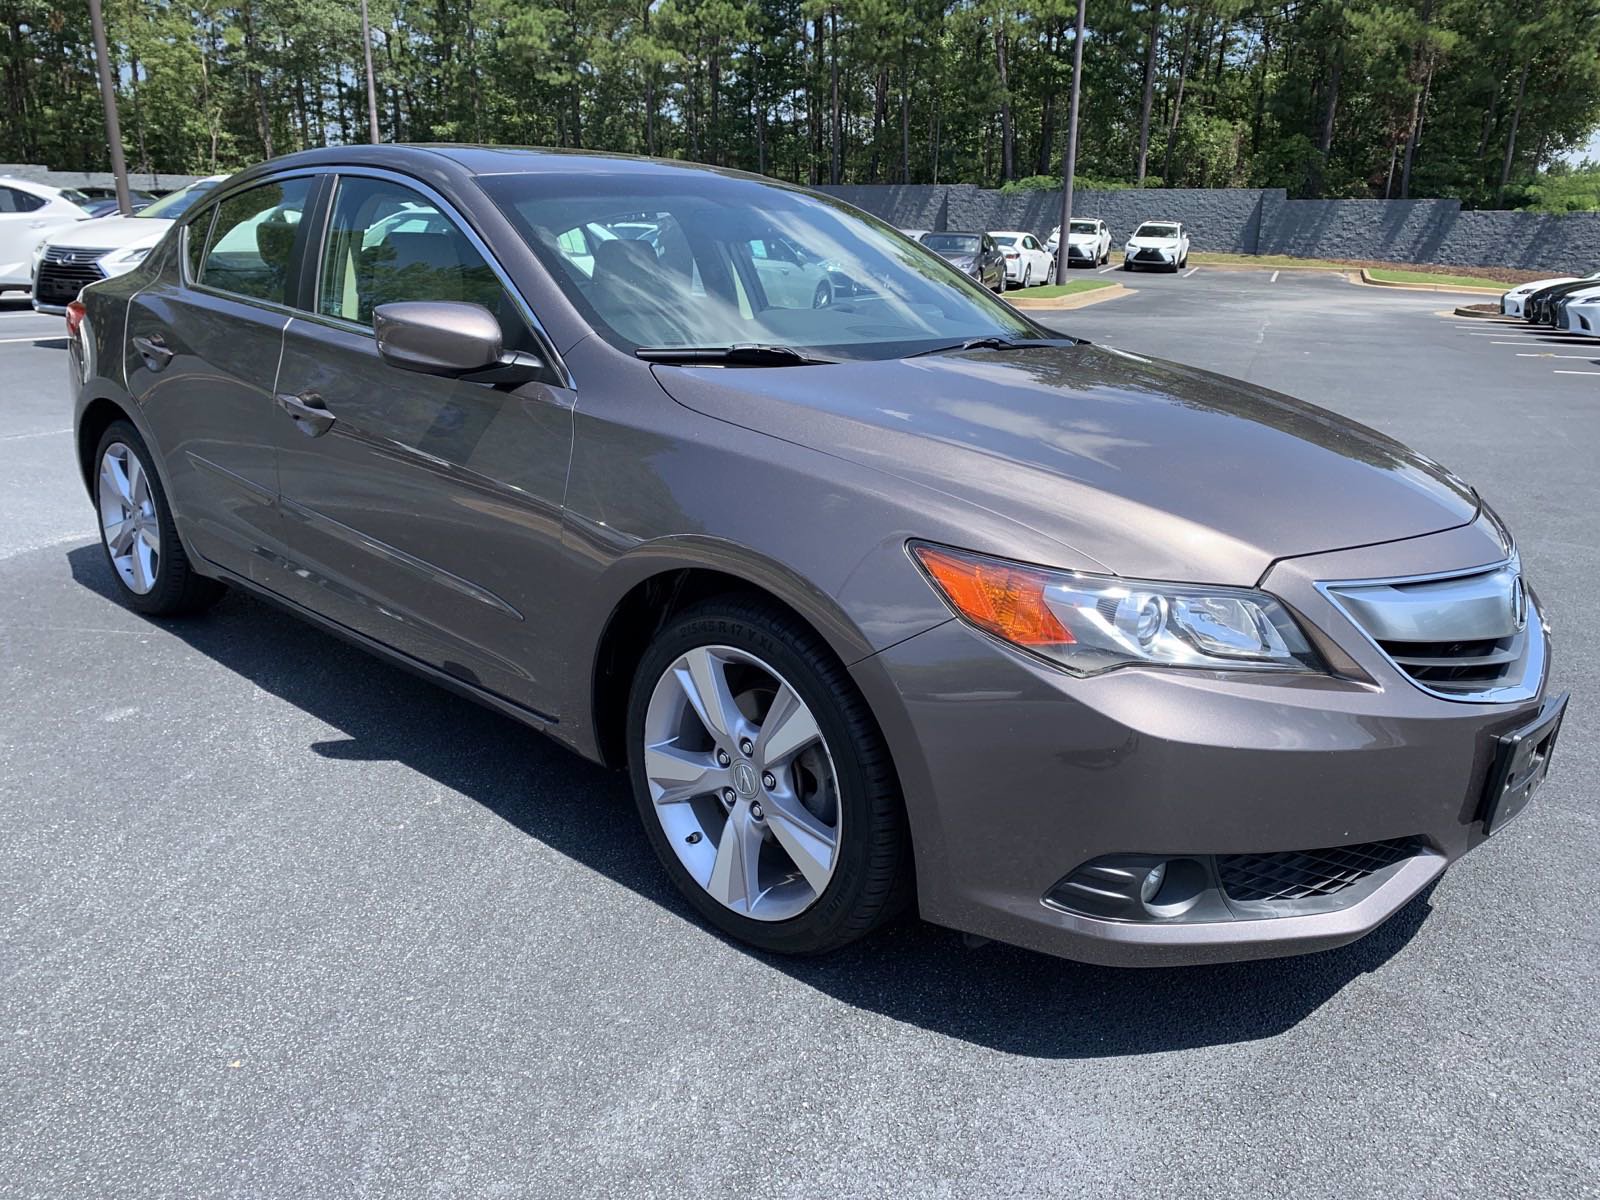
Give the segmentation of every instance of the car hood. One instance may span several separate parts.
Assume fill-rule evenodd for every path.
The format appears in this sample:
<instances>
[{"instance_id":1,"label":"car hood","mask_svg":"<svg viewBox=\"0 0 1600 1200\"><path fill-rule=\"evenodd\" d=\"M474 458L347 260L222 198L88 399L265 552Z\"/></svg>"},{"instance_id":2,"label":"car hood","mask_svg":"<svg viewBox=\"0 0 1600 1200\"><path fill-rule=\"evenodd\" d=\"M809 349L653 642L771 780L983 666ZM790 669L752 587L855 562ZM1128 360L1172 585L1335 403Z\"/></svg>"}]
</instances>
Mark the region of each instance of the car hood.
<instances>
[{"instance_id":1,"label":"car hood","mask_svg":"<svg viewBox=\"0 0 1600 1200\"><path fill-rule=\"evenodd\" d=\"M163 218L128 217L119 215L98 218L76 224L48 236L48 244L54 247L118 249L133 245L148 239L153 245L174 222Z\"/></svg>"},{"instance_id":2,"label":"car hood","mask_svg":"<svg viewBox=\"0 0 1600 1200\"><path fill-rule=\"evenodd\" d=\"M1413 537L1466 524L1477 515L1477 498L1466 485L1389 438L1324 410L1237 380L1085 344L1022 350L973 350L896 360L771 369L657 366L654 373L671 396L694 411L883 471L1000 515L1071 548L1111 572L1133 577L1251 585L1279 558Z\"/></svg>"},{"instance_id":3,"label":"car hood","mask_svg":"<svg viewBox=\"0 0 1600 1200\"><path fill-rule=\"evenodd\" d=\"M1509 290L1508 294L1530 294L1548 287L1576 281L1579 277L1553 277L1519 285Z\"/></svg>"},{"instance_id":4,"label":"car hood","mask_svg":"<svg viewBox=\"0 0 1600 1200\"><path fill-rule=\"evenodd\" d=\"M1128 239L1127 246L1134 249L1145 248L1176 248L1181 240L1177 237L1163 238L1141 237L1132 237Z\"/></svg>"}]
</instances>

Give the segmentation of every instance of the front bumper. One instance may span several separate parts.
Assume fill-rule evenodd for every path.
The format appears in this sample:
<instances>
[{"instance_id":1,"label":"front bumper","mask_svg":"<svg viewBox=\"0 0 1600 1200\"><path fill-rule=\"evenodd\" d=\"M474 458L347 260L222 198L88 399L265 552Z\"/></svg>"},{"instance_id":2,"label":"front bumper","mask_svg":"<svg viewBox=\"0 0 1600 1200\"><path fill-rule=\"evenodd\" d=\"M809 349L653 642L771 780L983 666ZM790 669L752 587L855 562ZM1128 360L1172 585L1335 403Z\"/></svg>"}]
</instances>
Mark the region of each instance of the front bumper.
<instances>
[{"instance_id":1,"label":"front bumper","mask_svg":"<svg viewBox=\"0 0 1600 1200\"><path fill-rule=\"evenodd\" d=\"M1329 654L1337 675L1262 675L1126 669L1082 680L996 642L955 619L859 663L852 670L885 729L906 792L917 859L921 912L929 921L1070 958L1113 965L1173 965L1251 959L1326 949L1358 939L1392 915L1484 836L1481 803L1497 736L1527 721L1543 695L1516 704L1474 704L1438 699L1419 690L1288 574L1266 584L1350 652ZM1213 860L1213 856L1267 855L1415 838L1415 852L1360 885L1300 908L1245 914L1209 909L1216 919L1112 920L1052 903L1052 892L1078 868L1110 855ZM1477 526L1416 540L1402 557L1427 560L1429 540L1455 551L1482 541L1484 558L1413 566L1419 573L1492 561L1500 552ZM1399 575L1396 553L1345 552L1314 568L1323 578L1352 578L1353 555L1370 563L1362 577Z\"/></svg>"}]
</instances>

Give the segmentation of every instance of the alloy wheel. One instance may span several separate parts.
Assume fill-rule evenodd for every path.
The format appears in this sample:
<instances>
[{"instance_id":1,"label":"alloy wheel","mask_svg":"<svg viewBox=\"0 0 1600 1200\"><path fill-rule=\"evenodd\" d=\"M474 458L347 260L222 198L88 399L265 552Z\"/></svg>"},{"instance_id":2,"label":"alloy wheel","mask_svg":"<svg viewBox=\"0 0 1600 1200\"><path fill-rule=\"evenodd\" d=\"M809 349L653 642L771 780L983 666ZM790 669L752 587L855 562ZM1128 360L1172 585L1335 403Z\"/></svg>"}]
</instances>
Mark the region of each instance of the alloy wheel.
<instances>
[{"instance_id":1,"label":"alloy wheel","mask_svg":"<svg viewBox=\"0 0 1600 1200\"><path fill-rule=\"evenodd\" d=\"M684 869L706 893L730 911L759 921L780 921L800 915L818 899L834 875L842 830L841 808L832 757L814 714L796 691L772 666L750 653L727 645L697 646L678 657L656 681L644 718L643 766L652 809Z\"/></svg>"},{"instance_id":2,"label":"alloy wheel","mask_svg":"<svg viewBox=\"0 0 1600 1200\"><path fill-rule=\"evenodd\" d=\"M137 595L147 595L155 586L159 570L161 550L160 526L149 476L137 454L124 442L111 442L101 457L96 491L104 541L113 566L125 587Z\"/></svg>"}]
</instances>

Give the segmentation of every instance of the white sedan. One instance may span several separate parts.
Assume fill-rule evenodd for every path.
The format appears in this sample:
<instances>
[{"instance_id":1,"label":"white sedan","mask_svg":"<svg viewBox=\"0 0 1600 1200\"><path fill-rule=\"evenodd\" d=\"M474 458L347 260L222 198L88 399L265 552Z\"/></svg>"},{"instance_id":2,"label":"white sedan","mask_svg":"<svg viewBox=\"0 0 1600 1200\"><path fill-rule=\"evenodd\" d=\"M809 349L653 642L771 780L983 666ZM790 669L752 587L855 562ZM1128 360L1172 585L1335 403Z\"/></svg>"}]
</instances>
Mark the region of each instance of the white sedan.
<instances>
[{"instance_id":1,"label":"white sedan","mask_svg":"<svg viewBox=\"0 0 1600 1200\"><path fill-rule=\"evenodd\" d=\"M200 180L159 199L132 215L110 215L60 228L41 239L33 252L32 279L32 307L41 312L62 313L84 285L131 270L149 253L182 214L227 176L217 175Z\"/></svg>"},{"instance_id":2,"label":"white sedan","mask_svg":"<svg viewBox=\"0 0 1600 1200\"><path fill-rule=\"evenodd\" d=\"M1503 315L1520 318L1525 316L1524 307L1527 300L1536 292L1544 288L1589 278L1600 280L1600 269L1585 276L1552 277L1521 284L1511 289L1502 295L1500 308Z\"/></svg>"},{"instance_id":3,"label":"white sedan","mask_svg":"<svg viewBox=\"0 0 1600 1200\"><path fill-rule=\"evenodd\" d=\"M1051 282L1055 259L1032 234L1018 231L990 231L989 235L1001 249L1005 260L1007 283L1017 283L1024 287Z\"/></svg>"},{"instance_id":4,"label":"white sedan","mask_svg":"<svg viewBox=\"0 0 1600 1200\"><path fill-rule=\"evenodd\" d=\"M10 177L0 177L0 292L10 289L27 289L31 286L34 252L40 241L54 230L91 219L86 207L90 199L81 192Z\"/></svg>"},{"instance_id":5,"label":"white sedan","mask_svg":"<svg viewBox=\"0 0 1600 1200\"><path fill-rule=\"evenodd\" d=\"M1124 271L1144 267L1153 267L1170 271L1177 271L1186 265L1190 247L1188 230L1178 221L1148 221L1141 224L1130 237L1125 247Z\"/></svg>"},{"instance_id":6,"label":"white sedan","mask_svg":"<svg viewBox=\"0 0 1600 1200\"><path fill-rule=\"evenodd\" d=\"M1557 328L1571 332L1593 336L1600 335L1600 273L1596 273L1597 287L1582 290L1566 298L1564 304L1558 309Z\"/></svg>"}]
</instances>

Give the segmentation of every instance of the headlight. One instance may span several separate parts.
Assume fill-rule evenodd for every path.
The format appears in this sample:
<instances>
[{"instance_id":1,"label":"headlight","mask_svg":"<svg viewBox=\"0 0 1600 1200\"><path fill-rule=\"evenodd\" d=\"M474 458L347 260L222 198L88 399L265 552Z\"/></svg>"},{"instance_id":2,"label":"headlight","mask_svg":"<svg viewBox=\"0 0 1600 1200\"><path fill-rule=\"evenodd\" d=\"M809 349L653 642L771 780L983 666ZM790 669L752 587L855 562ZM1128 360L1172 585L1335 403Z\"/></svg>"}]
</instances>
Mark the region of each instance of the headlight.
<instances>
[{"instance_id":1,"label":"headlight","mask_svg":"<svg viewBox=\"0 0 1600 1200\"><path fill-rule=\"evenodd\" d=\"M1130 665L1246 670L1322 671L1320 660L1287 610L1273 596L1252 589L1145 582L1047 569L915 542L910 548L933 584L958 615L980 629L1061 666L1076 675L1091 675Z\"/></svg>"},{"instance_id":2,"label":"headlight","mask_svg":"<svg viewBox=\"0 0 1600 1200\"><path fill-rule=\"evenodd\" d=\"M111 252L98 260L98 265L108 277L127 272L139 264L150 253L152 246L135 246Z\"/></svg>"}]
</instances>

